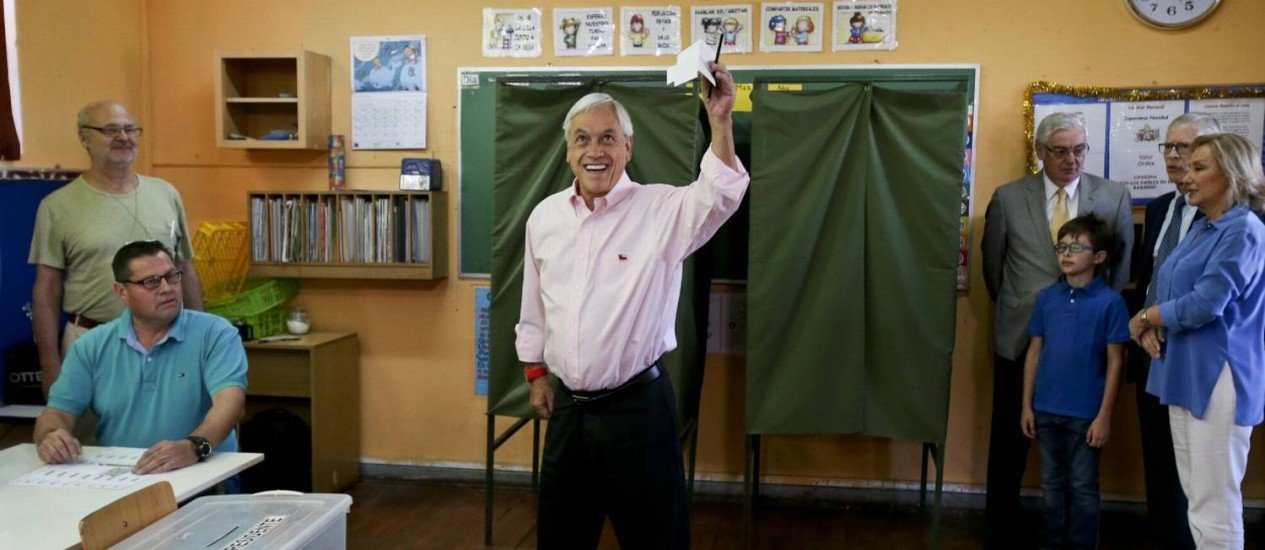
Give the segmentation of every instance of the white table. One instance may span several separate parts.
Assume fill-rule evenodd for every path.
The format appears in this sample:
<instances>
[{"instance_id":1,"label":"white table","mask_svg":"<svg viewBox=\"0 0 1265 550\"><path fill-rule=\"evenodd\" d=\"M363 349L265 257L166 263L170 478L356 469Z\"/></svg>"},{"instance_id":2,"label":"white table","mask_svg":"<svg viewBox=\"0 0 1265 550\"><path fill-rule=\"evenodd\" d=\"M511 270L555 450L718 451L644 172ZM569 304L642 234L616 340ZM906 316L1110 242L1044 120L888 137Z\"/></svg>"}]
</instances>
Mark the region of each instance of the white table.
<instances>
[{"instance_id":1,"label":"white table","mask_svg":"<svg viewBox=\"0 0 1265 550\"><path fill-rule=\"evenodd\" d=\"M155 482L170 481L178 503L187 500L235 474L263 460L263 455L258 453L213 453L206 461L167 473L149 475L147 481L124 490L73 489L15 486L8 482L45 465L37 456L35 444L25 443L0 451L0 546L7 548L40 549L47 548L64 549L79 545L78 523L82 518L119 498Z\"/></svg>"}]
</instances>

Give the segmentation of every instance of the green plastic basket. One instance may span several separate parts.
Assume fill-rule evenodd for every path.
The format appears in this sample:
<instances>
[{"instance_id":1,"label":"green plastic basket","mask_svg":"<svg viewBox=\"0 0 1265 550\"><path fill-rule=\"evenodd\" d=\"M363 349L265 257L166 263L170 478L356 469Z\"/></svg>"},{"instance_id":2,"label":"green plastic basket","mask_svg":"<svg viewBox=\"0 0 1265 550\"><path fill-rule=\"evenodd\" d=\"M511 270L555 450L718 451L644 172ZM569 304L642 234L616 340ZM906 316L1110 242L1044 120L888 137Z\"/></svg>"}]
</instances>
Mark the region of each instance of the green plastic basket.
<instances>
[{"instance_id":1,"label":"green plastic basket","mask_svg":"<svg viewBox=\"0 0 1265 550\"><path fill-rule=\"evenodd\" d=\"M277 306L259 314L251 316L241 317L237 319L243 319L252 329L253 337L257 339L283 333L285 330L285 323L289 309L281 306Z\"/></svg>"},{"instance_id":2,"label":"green plastic basket","mask_svg":"<svg viewBox=\"0 0 1265 550\"><path fill-rule=\"evenodd\" d=\"M205 305L208 312L224 317L230 320L257 316L286 304L297 295L299 287L296 279L256 279L247 282L245 289L224 299L207 302Z\"/></svg>"}]
</instances>

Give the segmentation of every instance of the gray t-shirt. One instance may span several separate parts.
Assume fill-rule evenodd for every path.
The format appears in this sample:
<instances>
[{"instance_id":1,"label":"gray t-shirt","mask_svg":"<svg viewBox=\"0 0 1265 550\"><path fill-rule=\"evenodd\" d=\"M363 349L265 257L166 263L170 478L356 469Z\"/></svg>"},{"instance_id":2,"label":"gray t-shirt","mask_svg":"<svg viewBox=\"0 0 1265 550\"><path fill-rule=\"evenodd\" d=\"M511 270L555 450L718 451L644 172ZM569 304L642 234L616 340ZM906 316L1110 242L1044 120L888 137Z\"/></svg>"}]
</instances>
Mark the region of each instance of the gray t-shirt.
<instances>
[{"instance_id":1,"label":"gray t-shirt","mask_svg":"<svg viewBox=\"0 0 1265 550\"><path fill-rule=\"evenodd\" d=\"M96 188L80 177L43 199L38 209L28 262L56 268L63 272L63 309L104 323L122 314L123 304L113 293L113 277L110 265L114 255L123 244L139 240L159 240L174 251L177 263L193 258L188 225L179 193L170 183L157 178L137 176L137 189L126 194L114 195Z\"/></svg>"}]
</instances>

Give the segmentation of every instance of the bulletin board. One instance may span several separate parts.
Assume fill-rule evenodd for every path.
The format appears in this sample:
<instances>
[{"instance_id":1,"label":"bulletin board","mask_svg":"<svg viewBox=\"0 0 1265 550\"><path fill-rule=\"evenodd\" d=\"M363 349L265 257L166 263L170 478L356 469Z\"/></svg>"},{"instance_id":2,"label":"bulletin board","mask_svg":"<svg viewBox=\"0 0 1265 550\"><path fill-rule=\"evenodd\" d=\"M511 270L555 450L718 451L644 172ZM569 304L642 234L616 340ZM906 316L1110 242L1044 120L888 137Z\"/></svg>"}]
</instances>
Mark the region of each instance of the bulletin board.
<instances>
[{"instance_id":1,"label":"bulletin board","mask_svg":"<svg viewBox=\"0 0 1265 550\"><path fill-rule=\"evenodd\" d=\"M492 141L494 135L496 84L501 81L540 88L573 86L593 78L640 86L665 86L664 68L551 68L458 68L459 154L458 192L459 210L458 243L460 274L465 277L486 278L490 272L491 260L493 154ZM970 99L968 119L972 121L964 157L961 213L958 287L965 289L969 282L969 215L973 189L974 139L974 115L978 101L978 65L862 65L841 66L729 67L739 88L734 117L735 143L739 157L750 167L751 122L750 93L757 84L784 90L828 89L844 83L866 82L902 90L963 90ZM741 282L746 280L748 222L747 205L745 204L700 253L711 254L714 267L714 279L719 282Z\"/></svg>"},{"instance_id":2,"label":"bulletin board","mask_svg":"<svg viewBox=\"0 0 1265 550\"><path fill-rule=\"evenodd\" d=\"M1068 86L1041 81L1029 85L1023 107L1028 145L1032 143L1037 123L1050 113L1062 111L1077 113L1085 121L1090 149L1085 160L1084 171L1123 183L1130 191L1135 205L1142 205L1173 189L1166 172L1163 156L1158 147L1165 139L1168 123L1185 112L1203 112L1215 116L1224 131L1243 135L1255 143L1265 145L1265 84L1166 88L1113 88ZM1028 147L1028 168L1035 173L1040 167L1033 151Z\"/></svg>"}]
</instances>

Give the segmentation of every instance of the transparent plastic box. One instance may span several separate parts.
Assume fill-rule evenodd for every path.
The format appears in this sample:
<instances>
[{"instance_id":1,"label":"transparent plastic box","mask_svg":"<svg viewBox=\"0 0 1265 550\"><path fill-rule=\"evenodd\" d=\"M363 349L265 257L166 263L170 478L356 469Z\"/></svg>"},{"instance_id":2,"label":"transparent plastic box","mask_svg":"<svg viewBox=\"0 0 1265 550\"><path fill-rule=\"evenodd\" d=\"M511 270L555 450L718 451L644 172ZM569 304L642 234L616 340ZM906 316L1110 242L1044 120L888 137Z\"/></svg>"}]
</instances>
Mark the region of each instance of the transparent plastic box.
<instances>
[{"instance_id":1,"label":"transparent plastic box","mask_svg":"<svg viewBox=\"0 0 1265 550\"><path fill-rule=\"evenodd\" d=\"M223 495L198 498L121 542L115 549L221 549L280 550L284 549L341 550L346 548L346 520L352 501L350 496L342 494L303 494L286 492L286 494L264 493L253 495Z\"/></svg>"}]
</instances>

